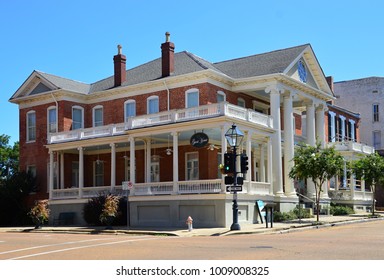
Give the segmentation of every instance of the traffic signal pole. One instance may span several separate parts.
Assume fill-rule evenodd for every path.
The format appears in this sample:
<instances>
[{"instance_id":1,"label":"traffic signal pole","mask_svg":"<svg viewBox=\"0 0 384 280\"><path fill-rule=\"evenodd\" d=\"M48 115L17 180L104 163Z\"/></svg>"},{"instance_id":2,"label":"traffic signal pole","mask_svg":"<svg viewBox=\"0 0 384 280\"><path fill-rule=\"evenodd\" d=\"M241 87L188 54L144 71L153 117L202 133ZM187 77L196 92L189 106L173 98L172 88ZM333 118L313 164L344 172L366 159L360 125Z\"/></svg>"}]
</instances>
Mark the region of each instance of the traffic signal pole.
<instances>
[{"instance_id":1,"label":"traffic signal pole","mask_svg":"<svg viewBox=\"0 0 384 280\"><path fill-rule=\"evenodd\" d=\"M233 193L233 204L232 208L233 212L233 222L230 228L232 230L240 230L240 226L238 222L238 211L237 194L237 190L234 190ZM233 159L234 179L233 186L234 188L237 184L237 167L236 160L237 156L236 152L236 146L234 146L233 149Z\"/></svg>"}]
</instances>

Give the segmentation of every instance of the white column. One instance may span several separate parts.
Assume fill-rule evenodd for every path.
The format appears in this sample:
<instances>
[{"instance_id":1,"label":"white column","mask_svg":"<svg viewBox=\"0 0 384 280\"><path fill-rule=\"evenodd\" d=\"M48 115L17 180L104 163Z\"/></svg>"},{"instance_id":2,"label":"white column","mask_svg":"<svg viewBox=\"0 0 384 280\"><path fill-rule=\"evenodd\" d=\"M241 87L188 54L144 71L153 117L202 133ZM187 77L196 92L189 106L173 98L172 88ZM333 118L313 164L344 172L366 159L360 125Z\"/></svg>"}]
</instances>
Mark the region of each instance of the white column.
<instances>
[{"instance_id":1,"label":"white column","mask_svg":"<svg viewBox=\"0 0 384 280\"><path fill-rule=\"evenodd\" d=\"M173 140L173 193L176 194L178 193L178 183L179 179L178 164L179 157L178 156L178 132L172 132Z\"/></svg>"},{"instance_id":2,"label":"white column","mask_svg":"<svg viewBox=\"0 0 384 280\"><path fill-rule=\"evenodd\" d=\"M130 182L131 180L132 184L135 184L136 180L135 175L136 175L135 171L136 167L135 152L135 141L134 137L129 137L130 147Z\"/></svg>"},{"instance_id":3,"label":"white column","mask_svg":"<svg viewBox=\"0 0 384 280\"><path fill-rule=\"evenodd\" d=\"M252 165L252 152L251 154L252 146L252 132L248 131L247 133L246 131L246 153L248 158L248 162L251 164L248 164L248 170L244 177L245 177L244 180L248 180L249 182L249 188L250 190L251 180L251 176L253 168Z\"/></svg>"},{"instance_id":4,"label":"white column","mask_svg":"<svg viewBox=\"0 0 384 280\"><path fill-rule=\"evenodd\" d=\"M283 190L283 186L282 177L283 174L282 169L282 161L281 138L281 134L280 111L280 94L281 90L278 86L275 85L268 87L265 91L270 94L270 103L271 113L273 120L273 128L275 129L275 133L272 136L272 167L273 171L272 182L274 194L278 196L284 196Z\"/></svg>"},{"instance_id":5,"label":"white column","mask_svg":"<svg viewBox=\"0 0 384 280\"><path fill-rule=\"evenodd\" d=\"M316 108L316 137L318 141L320 141L322 149L323 148L324 148L326 143L325 138L325 105L321 104Z\"/></svg>"},{"instance_id":6,"label":"white column","mask_svg":"<svg viewBox=\"0 0 384 280\"><path fill-rule=\"evenodd\" d=\"M259 176L258 180L257 179L257 175L256 177L257 171L257 167L256 169L257 162L256 153L257 155L256 149L251 150L253 151L253 155L254 155L252 159L250 160L250 164L252 167L252 173L251 180L253 175L253 181L258 181L260 180L260 163L258 168Z\"/></svg>"},{"instance_id":7,"label":"white column","mask_svg":"<svg viewBox=\"0 0 384 280\"><path fill-rule=\"evenodd\" d=\"M146 172L145 170L146 178L146 182L151 182L151 139L148 139L145 141L146 145Z\"/></svg>"},{"instance_id":8,"label":"white column","mask_svg":"<svg viewBox=\"0 0 384 280\"><path fill-rule=\"evenodd\" d=\"M64 164L65 164L64 157L64 152L61 152L60 155L60 189L64 189L65 188L64 167L65 167Z\"/></svg>"},{"instance_id":9,"label":"white column","mask_svg":"<svg viewBox=\"0 0 384 280\"><path fill-rule=\"evenodd\" d=\"M316 137L317 139L320 143L322 148L325 148L326 144L325 133L325 112L326 106L323 104L321 104L317 106L316 111ZM328 181L327 181L323 184L322 188L321 197L324 198L328 198Z\"/></svg>"},{"instance_id":10,"label":"white column","mask_svg":"<svg viewBox=\"0 0 384 280\"><path fill-rule=\"evenodd\" d=\"M259 168L260 178L260 182L266 182L266 176L265 170L266 172L265 163L265 145L263 142L260 146L260 164Z\"/></svg>"},{"instance_id":11,"label":"white column","mask_svg":"<svg viewBox=\"0 0 384 280\"><path fill-rule=\"evenodd\" d=\"M116 147L115 143L111 143L110 145L111 149L111 190L113 190L115 188L116 184Z\"/></svg>"},{"instance_id":12,"label":"white column","mask_svg":"<svg viewBox=\"0 0 384 280\"><path fill-rule=\"evenodd\" d=\"M310 102L306 104L306 120L307 144L314 146L316 145L315 128L315 108L313 102Z\"/></svg>"},{"instance_id":13,"label":"white column","mask_svg":"<svg viewBox=\"0 0 384 280\"><path fill-rule=\"evenodd\" d=\"M227 149L227 142L225 136L226 130L227 132L227 127L225 126L221 126L221 152L222 150L221 164L224 164L224 153L226 153ZM222 182L221 191L222 193L226 193L226 188L224 180L225 175L223 173L222 178Z\"/></svg>"},{"instance_id":14,"label":"white column","mask_svg":"<svg viewBox=\"0 0 384 280\"><path fill-rule=\"evenodd\" d=\"M49 199L53 198L52 197L54 185L54 155L53 151L49 151Z\"/></svg>"},{"instance_id":15,"label":"white column","mask_svg":"<svg viewBox=\"0 0 384 280\"><path fill-rule=\"evenodd\" d=\"M294 185L293 180L289 177L289 173L292 168L294 164L292 160L294 156L294 136L293 117L294 119L293 110L293 105L292 94L288 92L288 93L284 94L284 171L285 193L286 196L295 196L296 198L296 193L294 189Z\"/></svg>"},{"instance_id":16,"label":"white column","mask_svg":"<svg viewBox=\"0 0 384 280\"><path fill-rule=\"evenodd\" d=\"M315 108L313 102L310 102L306 104L306 122L307 140L307 144L314 146L316 145L315 128ZM308 178L307 183L307 196L311 198L315 197L315 186L312 180Z\"/></svg>"},{"instance_id":17,"label":"white column","mask_svg":"<svg viewBox=\"0 0 384 280\"><path fill-rule=\"evenodd\" d=\"M84 182L84 152L83 147L80 147L78 148L79 152L79 198L82 198L83 194Z\"/></svg>"},{"instance_id":18,"label":"white column","mask_svg":"<svg viewBox=\"0 0 384 280\"><path fill-rule=\"evenodd\" d=\"M270 184L270 195L273 195L273 191L272 176L273 176L272 173L273 164L272 163L272 141L270 137L267 144L267 158L268 156L267 162L268 160L267 173L268 175L267 182L271 183Z\"/></svg>"}]
</instances>

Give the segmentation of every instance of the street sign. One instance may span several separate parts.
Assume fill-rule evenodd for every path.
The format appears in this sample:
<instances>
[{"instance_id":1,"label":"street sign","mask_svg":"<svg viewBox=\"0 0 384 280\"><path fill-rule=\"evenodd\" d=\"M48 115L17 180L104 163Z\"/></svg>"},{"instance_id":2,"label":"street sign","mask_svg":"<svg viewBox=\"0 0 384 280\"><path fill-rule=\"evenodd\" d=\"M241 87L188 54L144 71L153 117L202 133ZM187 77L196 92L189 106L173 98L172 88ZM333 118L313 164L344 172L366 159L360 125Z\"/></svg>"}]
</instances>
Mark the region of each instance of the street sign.
<instances>
[{"instance_id":1,"label":"street sign","mask_svg":"<svg viewBox=\"0 0 384 280\"><path fill-rule=\"evenodd\" d=\"M236 192L234 191L238 192L241 192L242 190L242 186L227 186L226 189L227 192Z\"/></svg>"}]
</instances>

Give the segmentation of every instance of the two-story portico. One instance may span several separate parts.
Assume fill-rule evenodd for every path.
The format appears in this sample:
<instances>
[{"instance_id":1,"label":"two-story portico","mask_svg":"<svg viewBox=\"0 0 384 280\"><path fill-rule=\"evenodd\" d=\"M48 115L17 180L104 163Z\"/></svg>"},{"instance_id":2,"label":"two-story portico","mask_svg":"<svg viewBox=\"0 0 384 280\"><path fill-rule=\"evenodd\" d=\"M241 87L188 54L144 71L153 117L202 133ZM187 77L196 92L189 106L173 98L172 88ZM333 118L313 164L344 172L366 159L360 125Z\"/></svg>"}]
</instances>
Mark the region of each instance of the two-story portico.
<instances>
[{"instance_id":1,"label":"two-story portico","mask_svg":"<svg viewBox=\"0 0 384 280\"><path fill-rule=\"evenodd\" d=\"M287 176L291 167L295 142L304 141L314 145L317 138L326 144L324 118L327 107L326 103L334 97L310 45L305 45L217 63L211 63L189 52L174 53L174 45L167 34L167 40L162 45L162 57L129 70L124 69L126 58L119 47L114 59L115 72L113 76L92 84L86 84L40 72L35 70L12 97L10 101L20 105L20 139L22 170L29 170L37 175L37 197L49 196L53 217L64 211L77 211L76 223L83 223L81 214L83 206L89 198L104 192L113 192L125 195L124 185L130 186L130 216L131 226L184 226L186 217L193 215L195 226L229 226L232 218L232 194L226 192L223 177L218 167L223 161L222 155L228 148L224 135L234 122L246 135L240 150L248 155L250 162L243 189L238 195L239 211L239 221L245 223L256 222L255 201L259 199L276 203L281 211L291 209L298 203L293 181ZM195 146L191 140L198 135L203 135L203 145ZM306 138L302 134L302 114L305 110Z\"/></svg>"}]
</instances>

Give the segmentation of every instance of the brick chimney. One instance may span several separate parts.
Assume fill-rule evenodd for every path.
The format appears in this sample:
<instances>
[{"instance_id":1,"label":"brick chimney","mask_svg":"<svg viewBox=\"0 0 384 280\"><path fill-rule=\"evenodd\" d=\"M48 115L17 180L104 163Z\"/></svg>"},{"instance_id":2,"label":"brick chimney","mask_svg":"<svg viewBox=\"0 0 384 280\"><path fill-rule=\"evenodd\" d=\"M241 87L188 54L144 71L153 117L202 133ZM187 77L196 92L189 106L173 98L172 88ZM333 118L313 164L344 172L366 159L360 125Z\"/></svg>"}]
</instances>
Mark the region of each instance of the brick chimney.
<instances>
[{"instance_id":1,"label":"brick chimney","mask_svg":"<svg viewBox=\"0 0 384 280\"><path fill-rule=\"evenodd\" d=\"M113 61L114 59L114 85L115 87L120 86L126 81L126 56L121 53L122 47L123 46L119 45L117 46L118 50L118 54L114 56Z\"/></svg>"},{"instance_id":2,"label":"brick chimney","mask_svg":"<svg viewBox=\"0 0 384 280\"><path fill-rule=\"evenodd\" d=\"M167 32L165 33L166 37L166 42L161 45L162 55L162 77L166 77L171 75L174 71L174 50L175 46L174 45L170 40L170 34L171 33Z\"/></svg>"},{"instance_id":3,"label":"brick chimney","mask_svg":"<svg viewBox=\"0 0 384 280\"><path fill-rule=\"evenodd\" d=\"M332 92L334 92L334 81L332 76L328 76L327 75L326 80Z\"/></svg>"}]
</instances>

